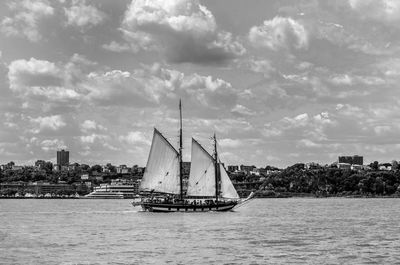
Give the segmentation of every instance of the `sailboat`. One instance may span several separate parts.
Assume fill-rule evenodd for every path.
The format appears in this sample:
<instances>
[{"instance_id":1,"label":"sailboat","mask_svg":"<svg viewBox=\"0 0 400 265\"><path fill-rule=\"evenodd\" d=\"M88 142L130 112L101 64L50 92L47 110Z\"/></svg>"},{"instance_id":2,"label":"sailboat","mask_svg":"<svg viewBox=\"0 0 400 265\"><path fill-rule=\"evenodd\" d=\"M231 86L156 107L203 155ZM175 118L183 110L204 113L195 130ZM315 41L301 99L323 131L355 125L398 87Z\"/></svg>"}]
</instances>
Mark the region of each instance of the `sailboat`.
<instances>
[{"instance_id":1,"label":"sailboat","mask_svg":"<svg viewBox=\"0 0 400 265\"><path fill-rule=\"evenodd\" d=\"M229 211L239 204L249 199L241 200L218 156L216 135L213 136L214 148L213 155L209 154L200 144L199 142L192 138L190 171L186 193L184 190L183 179L182 146L182 105L179 101L180 121L179 149L177 151L170 142L155 128L151 147L145 171L140 186L140 192L145 195L137 202L132 202L133 206L141 206L144 211L159 212L197 212L220 211Z\"/></svg>"}]
</instances>

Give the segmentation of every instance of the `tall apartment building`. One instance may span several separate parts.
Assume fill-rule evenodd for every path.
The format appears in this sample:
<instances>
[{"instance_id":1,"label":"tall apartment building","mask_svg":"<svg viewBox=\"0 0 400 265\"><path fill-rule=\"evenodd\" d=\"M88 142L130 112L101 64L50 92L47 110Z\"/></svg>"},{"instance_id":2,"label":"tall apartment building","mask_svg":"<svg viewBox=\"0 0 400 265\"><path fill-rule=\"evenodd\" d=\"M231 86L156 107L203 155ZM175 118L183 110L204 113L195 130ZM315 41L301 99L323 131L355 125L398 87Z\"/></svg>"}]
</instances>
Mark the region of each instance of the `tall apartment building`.
<instances>
[{"instance_id":1,"label":"tall apartment building","mask_svg":"<svg viewBox=\"0 0 400 265\"><path fill-rule=\"evenodd\" d=\"M346 163L352 165L363 165L363 156L353 155L355 156L339 156L338 158L338 162L341 163Z\"/></svg>"},{"instance_id":2,"label":"tall apartment building","mask_svg":"<svg viewBox=\"0 0 400 265\"><path fill-rule=\"evenodd\" d=\"M353 164L358 165L363 165L363 156L354 155L353 158Z\"/></svg>"},{"instance_id":3,"label":"tall apartment building","mask_svg":"<svg viewBox=\"0 0 400 265\"><path fill-rule=\"evenodd\" d=\"M68 166L69 164L69 151L61 150L62 151L57 151L57 165L62 166Z\"/></svg>"},{"instance_id":4,"label":"tall apartment building","mask_svg":"<svg viewBox=\"0 0 400 265\"><path fill-rule=\"evenodd\" d=\"M353 160L352 156L339 156L338 158L338 162L341 163L353 164Z\"/></svg>"}]
</instances>

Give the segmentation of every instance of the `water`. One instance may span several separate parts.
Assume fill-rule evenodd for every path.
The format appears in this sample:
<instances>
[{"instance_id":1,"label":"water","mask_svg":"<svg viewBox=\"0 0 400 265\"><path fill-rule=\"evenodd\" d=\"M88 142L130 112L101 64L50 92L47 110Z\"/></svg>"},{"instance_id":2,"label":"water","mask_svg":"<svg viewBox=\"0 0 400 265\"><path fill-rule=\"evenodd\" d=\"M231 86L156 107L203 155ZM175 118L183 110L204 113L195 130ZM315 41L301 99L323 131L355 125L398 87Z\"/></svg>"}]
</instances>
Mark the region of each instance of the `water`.
<instances>
[{"instance_id":1,"label":"water","mask_svg":"<svg viewBox=\"0 0 400 265\"><path fill-rule=\"evenodd\" d=\"M292 198L290 199L257 199L234 212L218 213L158 213L138 212L139 208L130 207L130 200L0 200L0 264L210 264L400 264L400 199L314 199Z\"/></svg>"}]
</instances>

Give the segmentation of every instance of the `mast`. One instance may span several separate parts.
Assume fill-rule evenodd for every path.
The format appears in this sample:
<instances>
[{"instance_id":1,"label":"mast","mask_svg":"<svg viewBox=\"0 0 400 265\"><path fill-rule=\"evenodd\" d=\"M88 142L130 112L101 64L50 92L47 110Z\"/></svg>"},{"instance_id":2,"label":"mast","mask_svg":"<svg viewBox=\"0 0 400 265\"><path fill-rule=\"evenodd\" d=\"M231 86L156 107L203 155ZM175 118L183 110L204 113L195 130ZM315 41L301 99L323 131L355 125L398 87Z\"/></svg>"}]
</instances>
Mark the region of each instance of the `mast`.
<instances>
[{"instance_id":1,"label":"mast","mask_svg":"<svg viewBox=\"0 0 400 265\"><path fill-rule=\"evenodd\" d=\"M216 136L215 132L213 137L214 141L214 159L215 177L215 186L216 202L218 202L218 196L219 192L218 187L219 176L218 163L217 144L216 140Z\"/></svg>"},{"instance_id":2,"label":"mast","mask_svg":"<svg viewBox=\"0 0 400 265\"><path fill-rule=\"evenodd\" d=\"M182 139L182 110L181 99L179 102L180 120L180 126L179 145L179 168L180 186L180 199L183 200L183 171L182 154L182 148L183 150L182 144L183 146Z\"/></svg>"}]
</instances>

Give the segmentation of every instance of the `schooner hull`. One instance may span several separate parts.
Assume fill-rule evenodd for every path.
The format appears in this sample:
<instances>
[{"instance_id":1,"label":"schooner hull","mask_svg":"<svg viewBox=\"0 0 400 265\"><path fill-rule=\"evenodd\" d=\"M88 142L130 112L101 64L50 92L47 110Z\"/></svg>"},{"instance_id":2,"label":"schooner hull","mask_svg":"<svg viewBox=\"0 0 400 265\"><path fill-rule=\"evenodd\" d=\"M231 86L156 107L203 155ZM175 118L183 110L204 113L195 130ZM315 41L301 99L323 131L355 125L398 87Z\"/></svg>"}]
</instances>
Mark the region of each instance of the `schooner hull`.
<instances>
[{"instance_id":1,"label":"schooner hull","mask_svg":"<svg viewBox=\"0 0 400 265\"><path fill-rule=\"evenodd\" d=\"M233 209L237 204L237 202L228 202L230 203L226 203L217 205L198 205L176 204L171 204L149 203L141 203L140 205L144 211L155 212L199 212L222 211L229 211Z\"/></svg>"}]
</instances>

